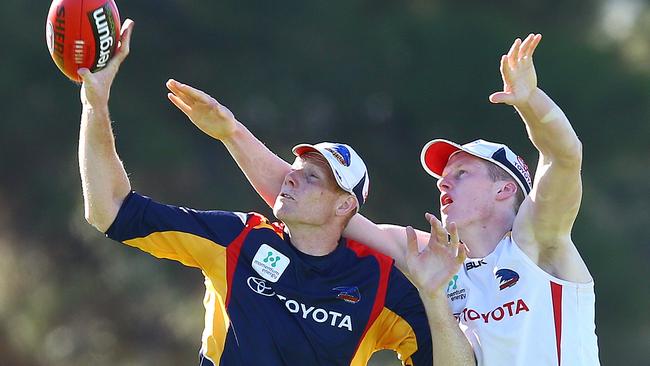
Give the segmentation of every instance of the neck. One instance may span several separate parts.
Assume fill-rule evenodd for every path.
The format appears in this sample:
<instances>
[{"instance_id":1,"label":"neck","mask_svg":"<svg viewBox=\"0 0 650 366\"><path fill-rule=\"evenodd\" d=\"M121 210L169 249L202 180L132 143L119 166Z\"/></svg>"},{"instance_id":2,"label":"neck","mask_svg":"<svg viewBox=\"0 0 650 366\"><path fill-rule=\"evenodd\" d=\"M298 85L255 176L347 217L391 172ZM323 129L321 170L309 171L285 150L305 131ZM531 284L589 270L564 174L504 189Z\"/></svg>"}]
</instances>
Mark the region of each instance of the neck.
<instances>
[{"instance_id":1,"label":"neck","mask_svg":"<svg viewBox=\"0 0 650 366\"><path fill-rule=\"evenodd\" d=\"M463 227L459 227L459 236L463 242L469 249L468 258L483 258L491 253L502 239L507 232L511 231L513 220L502 219L492 220L488 223L483 222L477 223Z\"/></svg>"},{"instance_id":2,"label":"neck","mask_svg":"<svg viewBox=\"0 0 650 366\"><path fill-rule=\"evenodd\" d=\"M294 224L285 223L291 239L291 243L300 251L306 254L314 256L323 256L328 254L335 250L337 246L342 233L341 229L332 225L316 225Z\"/></svg>"}]
</instances>

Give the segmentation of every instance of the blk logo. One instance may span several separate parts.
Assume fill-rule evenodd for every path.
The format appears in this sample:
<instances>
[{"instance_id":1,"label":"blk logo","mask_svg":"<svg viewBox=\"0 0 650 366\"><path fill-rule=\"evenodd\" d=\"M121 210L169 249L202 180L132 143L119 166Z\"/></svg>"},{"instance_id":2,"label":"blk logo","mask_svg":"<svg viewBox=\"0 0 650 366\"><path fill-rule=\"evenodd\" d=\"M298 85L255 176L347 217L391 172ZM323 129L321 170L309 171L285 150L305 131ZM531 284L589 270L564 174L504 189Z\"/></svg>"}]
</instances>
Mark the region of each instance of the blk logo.
<instances>
[{"instance_id":1,"label":"blk logo","mask_svg":"<svg viewBox=\"0 0 650 366\"><path fill-rule=\"evenodd\" d=\"M475 261L471 261L466 263L465 266L466 270L468 271L472 269L477 268L483 265L484 265L488 264L482 259L481 260Z\"/></svg>"}]
</instances>

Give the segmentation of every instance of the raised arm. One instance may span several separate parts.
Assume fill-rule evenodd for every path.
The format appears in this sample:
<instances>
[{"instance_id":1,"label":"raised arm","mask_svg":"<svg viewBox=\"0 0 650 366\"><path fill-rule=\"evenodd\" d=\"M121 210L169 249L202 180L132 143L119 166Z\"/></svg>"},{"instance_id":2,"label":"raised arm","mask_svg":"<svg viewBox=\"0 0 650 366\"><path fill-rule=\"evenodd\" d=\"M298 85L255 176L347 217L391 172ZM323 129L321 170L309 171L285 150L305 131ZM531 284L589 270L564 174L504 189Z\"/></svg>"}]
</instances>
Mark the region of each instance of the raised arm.
<instances>
[{"instance_id":1,"label":"raised arm","mask_svg":"<svg viewBox=\"0 0 650 366\"><path fill-rule=\"evenodd\" d=\"M570 234L580 206L582 191L581 175L582 145L566 116L557 104L537 86L537 78L532 58L534 52L543 36L531 34L523 41L516 39L507 55L502 56L500 67L504 85L503 91L492 94L489 99L494 103L504 103L514 106L525 123L529 138L540 153L532 191L522 204L513 226L513 237L523 250L541 267L557 277L578 282L587 282L592 280L588 270L573 243Z\"/></svg>"},{"instance_id":2,"label":"raised arm","mask_svg":"<svg viewBox=\"0 0 650 366\"><path fill-rule=\"evenodd\" d=\"M129 53L130 40L134 23L128 19L123 24L119 49L104 69L93 74L87 69L80 69L79 73L83 81L80 94L82 109L78 155L84 201L85 216L87 221L101 231L105 232L113 222L120 208L122 202L131 189L129 179L116 151L114 137L111 127L108 104L111 85L121 64Z\"/></svg>"},{"instance_id":3,"label":"raised arm","mask_svg":"<svg viewBox=\"0 0 650 366\"><path fill-rule=\"evenodd\" d=\"M268 205L272 207L281 188L285 176L291 170L290 165L272 152L241 123L236 119L231 111L205 92L171 79L166 84L169 90L168 97L173 104L186 114L196 127L208 135L222 142L228 150L255 189Z\"/></svg>"},{"instance_id":4,"label":"raised arm","mask_svg":"<svg viewBox=\"0 0 650 366\"><path fill-rule=\"evenodd\" d=\"M250 182L267 204L272 207L281 188L285 176L291 170L290 165L272 152L240 122L236 119L231 111L205 92L171 79L167 83L169 100L186 114L196 127L208 135L218 140L222 141ZM403 227L392 225L377 225L358 213L350 222L344 232L344 236L370 246L379 251L396 259L397 267L404 270L404 249L406 245L405 232ZM419 241L424 245L428 240L428 232L419 232Z\"/></svg>"}]
</instances>

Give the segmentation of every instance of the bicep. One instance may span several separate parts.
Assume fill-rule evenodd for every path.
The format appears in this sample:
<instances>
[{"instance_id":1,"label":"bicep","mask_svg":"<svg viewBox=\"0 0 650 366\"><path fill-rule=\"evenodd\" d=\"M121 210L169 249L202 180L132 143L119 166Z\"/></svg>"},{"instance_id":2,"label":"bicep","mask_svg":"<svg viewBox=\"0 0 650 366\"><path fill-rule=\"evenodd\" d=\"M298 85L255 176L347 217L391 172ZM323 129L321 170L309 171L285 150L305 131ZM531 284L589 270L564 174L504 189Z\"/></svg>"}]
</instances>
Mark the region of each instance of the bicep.
<instances>
[{"instance_id":1,"label":"bicep","mask_svg":"<svg viewBox=\"0 0 650 366\"><path fill-rule=\"evenodd\" d=\"M537 171L533 188L530 194L520 208L520 216L527 217L530 225L535 224L531 229L536 237L542 238L549 236L563 235L569 232L577 215L581 201L582 193L582 184L580 166L580 161L552 162L540 155L539 167Z\"/></svg>"},{"instance_id":2,"label":"bicep","mask_svg":"<svg viewBox=\"0 0 650 366\"><path fill-rule=\"evenodd\" d=\"M571 246L570 233L578 212L581 201L582 191L582 184L580 170L580 160L566 162L550 161L542 155L539 162L532 191L522 204L513 225L513 237L519 245L534 261L539 262L543 258L551 256L555 253L564 253L563 247Z\"/></svg>"}]
</instances>

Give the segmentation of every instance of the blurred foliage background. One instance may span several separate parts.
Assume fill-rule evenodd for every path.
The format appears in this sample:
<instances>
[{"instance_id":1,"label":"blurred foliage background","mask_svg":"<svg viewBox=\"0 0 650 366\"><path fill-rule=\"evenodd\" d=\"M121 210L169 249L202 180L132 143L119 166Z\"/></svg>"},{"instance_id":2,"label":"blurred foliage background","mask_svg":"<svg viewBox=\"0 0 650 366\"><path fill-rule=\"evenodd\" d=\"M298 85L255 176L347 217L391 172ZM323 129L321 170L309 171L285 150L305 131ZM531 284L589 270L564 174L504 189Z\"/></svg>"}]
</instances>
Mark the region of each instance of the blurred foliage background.
<instances>
[{"instance_id":1,"label":"blurred foliage background","mask_svg":"<svg viewBox=\"0 0 650 366\"><path fill-rule=\"evenodd\" d=\"M650 356L650 229L650 4L645 0L544 1L540 0L465 1L415 0L248 1L168 0L147 1L117 0L122 16L136 20L132 50L113 87L111 105L119 151L136 189L163 202L195 207L270 213L245 180L221 144L198 132L166 99L165 81L172 77L205 90L226 105L273 150L289 160L294 143L333 140L351 143L365 158L371 173L371 196L363 212L375 221L408 224L427 229L424 211L439 211L434 181L420 168L419 149L432 138L443 137L464 142L480 137L505 142L535 165L537 156L514 109L490 104L486 96L502 87L497 62L515 37L538 31L545 36L535 55L540 86L558 102L568 115L584 144L584 199L572 236L596 279L596 318L602 364L646 365ZM48 56L44 33L48 0L6 0L0 15L2 42L0 93L0 366L73 365L195 365L203 322L201 273L111 242L84 222L76 152L80 111L77 86L66 80ZM373 358L372 365L398 365L394 355L384 352Z\"/></svg>"}]
</instances>

